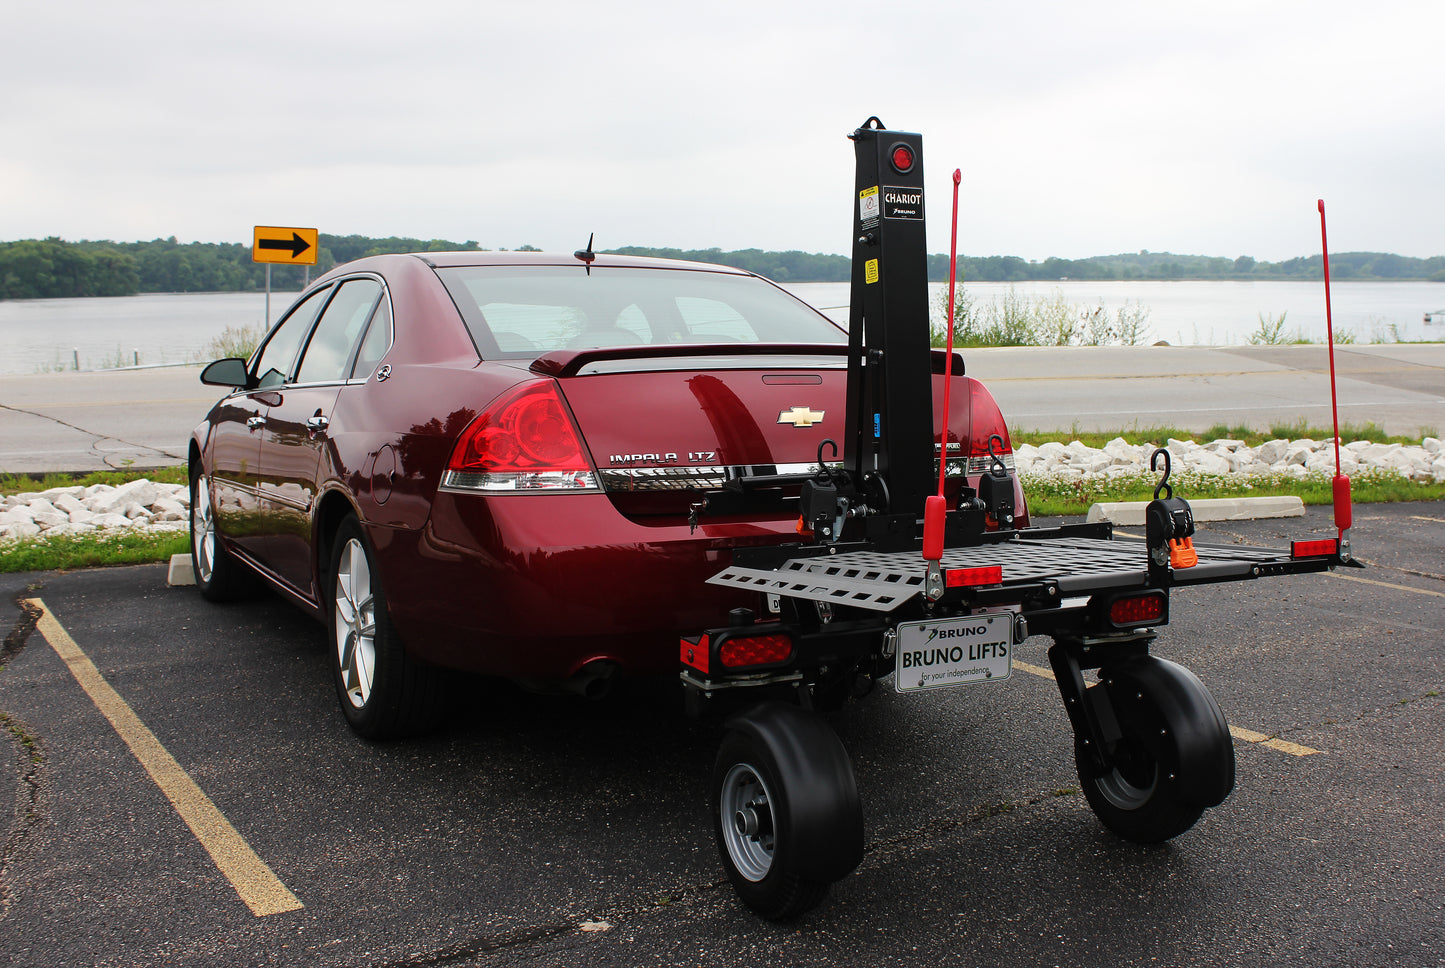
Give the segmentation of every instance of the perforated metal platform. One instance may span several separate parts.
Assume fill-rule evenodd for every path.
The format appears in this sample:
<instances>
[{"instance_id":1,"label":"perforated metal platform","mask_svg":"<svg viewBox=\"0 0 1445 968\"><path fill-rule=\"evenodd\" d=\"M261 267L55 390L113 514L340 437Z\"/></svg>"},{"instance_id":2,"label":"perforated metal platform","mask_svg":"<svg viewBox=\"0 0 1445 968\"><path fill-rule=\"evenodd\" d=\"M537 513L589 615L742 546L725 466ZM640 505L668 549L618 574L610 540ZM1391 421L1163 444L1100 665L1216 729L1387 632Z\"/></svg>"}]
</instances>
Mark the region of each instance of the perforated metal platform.
<instances>
[{"instance_id":1,"label":"perforated metal platform","mask_svg":"<svg viewBox=\"0 0 1445 968\"><path fill-rule=\"evenodd\" d=\"M851 552L842 554L788 559L775 570L732 566L709 579L707 583L815 601L841 604L877 611L891 611L923 590L926 564L917 552ZM1054 581L1063 595L1086 594L1096 590L1144 584L1147 579L1147 550L1143 542L1085 538L1055 538L1036 540L1018 539L973 547L946 549L941 560L944 570L1001 566L1004 585ZM1253 565L1288 558L1284 552L1248 548L1196 546L1201 572L1225 577L1249 571Z\"/></svg>"}]
</instances>

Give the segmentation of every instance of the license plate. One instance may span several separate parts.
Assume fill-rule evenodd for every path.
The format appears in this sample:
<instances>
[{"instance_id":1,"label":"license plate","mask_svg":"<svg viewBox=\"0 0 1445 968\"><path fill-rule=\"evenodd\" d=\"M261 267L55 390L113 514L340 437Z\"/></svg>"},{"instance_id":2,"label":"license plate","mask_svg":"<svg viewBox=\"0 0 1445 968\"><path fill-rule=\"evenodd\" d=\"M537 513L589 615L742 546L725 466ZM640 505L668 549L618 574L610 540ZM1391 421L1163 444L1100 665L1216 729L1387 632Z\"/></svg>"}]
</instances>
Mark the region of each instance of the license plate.
<instances>
[{"instance_id":1,"label":"license plate","mask_svg":"<svg viewBox=\"0 0 1445 968\"><path fill-rule=\"evenodd\" d=\"M975 682L1004 680L1011 676L1012 613L993 613L901 624L897 626L895 688L899 693Z\"/></svg>"}]
</instances>

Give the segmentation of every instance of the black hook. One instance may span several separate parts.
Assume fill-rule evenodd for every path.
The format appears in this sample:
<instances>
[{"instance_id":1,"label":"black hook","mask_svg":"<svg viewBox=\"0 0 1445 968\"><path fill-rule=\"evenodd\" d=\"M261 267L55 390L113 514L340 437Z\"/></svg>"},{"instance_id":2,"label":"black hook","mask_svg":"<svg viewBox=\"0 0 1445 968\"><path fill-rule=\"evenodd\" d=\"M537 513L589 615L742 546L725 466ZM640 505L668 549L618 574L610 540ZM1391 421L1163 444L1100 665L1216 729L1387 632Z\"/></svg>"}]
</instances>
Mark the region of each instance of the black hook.
<instances>
[{"instance_id":1,"label":"black hook","mask_svg":"<svg viewBox=\"0 0 1445 968\"><path fill-rule=\"evenodd\" d=\"M1168 482L1171 471L1171 458L1168 449L1159 448L1153 453L1150 460L1150 471L1157 471L1158 458L1162 455L1164 459L1164 466L1163 475L1153 492L1154 499L1159 501L1161 489L1166 492L1166 499L1173 499L1172 486Z\"/></svg>"},{"instance_id":2,"label":"black hook","mask_svg":"<svg viewBox=\"0 0 1445 968\"><path fill-rule=\"evenodd\" d=\"M826 438L820 442L817 452L817 462L819 467L820 475L830 483L833 482L832 472L825 461L823 454L824 447L831 447L832 451L832 458L836 460L838 453L838 446L836 442L830 438Z\"/></svg>"},{"instance_id":3,"label":"black hook","mask_svg":"<svg viewBox=\"0 0 1445 968\"><path fill-rule=\"evenodd\" d=\"M998 434L992 434L988 441L988 454L991 459L991 465L989 471L990 476L997 478L1007 477L1008 469L1002 459L1001 453L1003 446L1003 438Z\"/></svg>"}]
</instances>

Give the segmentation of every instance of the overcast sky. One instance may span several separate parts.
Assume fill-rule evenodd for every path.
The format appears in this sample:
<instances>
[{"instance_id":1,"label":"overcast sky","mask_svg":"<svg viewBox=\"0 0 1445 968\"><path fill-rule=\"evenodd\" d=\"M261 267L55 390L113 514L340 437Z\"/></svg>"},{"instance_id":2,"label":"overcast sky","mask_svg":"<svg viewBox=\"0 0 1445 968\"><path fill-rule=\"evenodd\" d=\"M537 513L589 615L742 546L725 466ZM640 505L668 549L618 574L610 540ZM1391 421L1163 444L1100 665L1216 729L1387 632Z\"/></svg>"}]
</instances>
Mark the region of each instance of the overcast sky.
<instances>
[{"instance_id":1,"label":"overcast sky","mask_svg":"<svg viewBox=\"0 0 1445 968\"><path fill-rule=\"evenodd\" d=\"M1144 2L653 2L548 0L309 3L0 1L0 240L41 237L250 242L253 224L314 227L328 233L475 240L485 247L576 249L595 231L598 249L629 245L849 251L853 130L869 116L924 135L931 251L948 251L950 174L962 168L960 252L1073 258L1143 249L1276 260L1319 252L1317 197L1326 199L1332 250L1383 250L1418 256L1445 254L1445 3L1416 0Z\"/></svg>"}]
</instances>

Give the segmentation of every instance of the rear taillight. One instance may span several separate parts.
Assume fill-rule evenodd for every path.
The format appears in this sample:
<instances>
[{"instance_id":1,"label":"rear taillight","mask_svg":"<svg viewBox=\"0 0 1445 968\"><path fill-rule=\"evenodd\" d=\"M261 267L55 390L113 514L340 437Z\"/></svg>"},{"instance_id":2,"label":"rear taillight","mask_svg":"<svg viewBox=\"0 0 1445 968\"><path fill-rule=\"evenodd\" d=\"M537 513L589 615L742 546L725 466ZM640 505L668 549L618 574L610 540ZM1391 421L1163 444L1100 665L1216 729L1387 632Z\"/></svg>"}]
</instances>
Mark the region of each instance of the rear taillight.
<instances>
[{"instance_id":1,"label":"rear taillight","mask_svg":"<svg viewBox=\"0 0 1445 968\"><path fill-rule=\"evenodd\" d=\"M1002 414L995 400L981 382L972 379L969 383L970 391L971 430L967 446L967 475L974 476L986 473L994 466L989 453L989 440L995 434L1002 439L1002 447L994 446L1007 470L1013 471L1015 467L1010 435Z\"/></svg>"},{"instance_id":2,"label":"rear taillight","mask_svg":"<svg viewBox=\"0 0 1445 968\"><path fill-rule=\"evenodd\" d=\"M719 647L719 656L722 665L732 669L769 665L785 662L791 657L793 648L791 638L783 634L770 634L730 638Z\"/></svg>"},{"instance_id":3,"label":"rear taillight","mask_svg":"<svg viewBox=\"0 0 1445 968\"><path fill-rule=\"evenodd\" d=\"M488 411L475 418L458 439L448 462L442 485L451 488L494 492L595 491L599 489L595 472L582 449L579 436L552 382L532 384L500 398Z\"/></svg>"},{"instance_id":4,"label":"rear taillight","mask_svg":"<svg viewBox=\"0 0 1445 968\"><path fill-rule=\"evenodd\" d=\"M1124 628L1145 625L1161 624L1167 614L1167 599L1162 592L1152 592L1144 594L1119 597L1110 602L1108 609L1109 622L1117 627Z\"/></svg>"},{"instance_id":5,"label":"rear taillight","mask_svg":"<svg viewBox=\"0 0 1445 968\"><path fill-rule=\"evenodd\" d=\"M1296 559L1314 557L1326 557L1338 554L1339 548L1338 539L1321 539L1317 540L1303 540L1291 542L1291 557Z\"/></svg>"},{"instance_id":6,"label":"rear taillight","mask_svg":"<svg viewBox=\"0 0 1445 968\"><path fill-rule=\"evenodd\" d=\"M967 568L951 568L946 570L945 587L959 587L990 586L1002 584L1002 566L986 566Z\"/></svg>"},{"instance_id":7,"label":"rear taillight","mask_svg":"<svg viewBox=\"0 0 1445 968\"><path fill-rule=\"evenodd\" d=\"M765 627L732 628L680 639L680 659L682 664L706 675L716 672L741 673L760 672L779 668L792 660L795 649L793 638L775 623Z\"/></svg>"}]
</instances>

